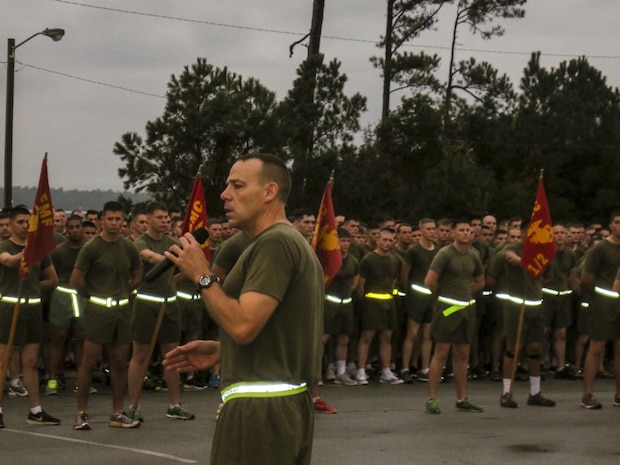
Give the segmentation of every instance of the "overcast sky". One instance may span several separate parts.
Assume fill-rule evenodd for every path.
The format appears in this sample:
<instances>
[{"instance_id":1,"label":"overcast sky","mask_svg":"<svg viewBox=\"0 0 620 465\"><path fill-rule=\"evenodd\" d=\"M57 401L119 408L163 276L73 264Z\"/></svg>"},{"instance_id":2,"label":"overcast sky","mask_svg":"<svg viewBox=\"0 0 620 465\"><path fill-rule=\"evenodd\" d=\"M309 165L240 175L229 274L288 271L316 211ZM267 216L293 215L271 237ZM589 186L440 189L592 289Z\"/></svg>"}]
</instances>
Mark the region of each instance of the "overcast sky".
<instances>
[{"instance_id":1,"label":"overcast sky","mask_svg":"<svg viewBox=\"0 0 620 465\"><path fill-rule=\"evenodd\" d=\"M40 35L17 49L16 58L14 121L14 185L35 186L44 152L48 152L50 186L67 189L123 189L117 173L120 162L111 150L124 132L135 131L144 136L145 123L163 114L166 86L172 74L178 75L199 56L218 67L224 67L246 78L254 76L283 99L295 76L295 70L306 55L306 49L299 46L289 59L288 46L309 31L313 0L80 0L3 0L0 18L1 39L15 38L17 43L46 28L64 28L67 34L59 43ZM474 56L478 61L487 60L517 83L532 51L541 50L543 66L551 67L582 54L607 76L609 85L620 87L620 52L617 39L620 5L618 0L528 0L525 19L503 21L505 36L484 41L464 30L460 33L458 59ZM321 50L328 59L338 58L349 79L345 91L349 94L359 92L368 98L368 111L363 118L364 124L375 124L380 112L381 86L379 72L369 63L369 57L382 53L374 44L385 30L385 0L326 0ZM428 32L411 45L447 58L454 7L448 7L437 32ZM6 68L6 55L2 55L0 75L0 130L4 148ZM5 178L1 164L0 184Z\"/></svg>"}]
</instances>

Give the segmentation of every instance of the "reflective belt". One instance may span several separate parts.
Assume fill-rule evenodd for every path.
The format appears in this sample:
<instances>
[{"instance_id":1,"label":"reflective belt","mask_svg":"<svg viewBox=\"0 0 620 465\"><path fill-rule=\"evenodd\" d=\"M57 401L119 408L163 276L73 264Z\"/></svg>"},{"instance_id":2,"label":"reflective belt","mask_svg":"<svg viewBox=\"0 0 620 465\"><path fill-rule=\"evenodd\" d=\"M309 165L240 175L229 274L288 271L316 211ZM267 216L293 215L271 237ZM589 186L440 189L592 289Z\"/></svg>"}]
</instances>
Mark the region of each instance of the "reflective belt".
<instances>
[{"instance_id":1,"label":"reflective belt","mask_svg":"<svg viewBox=\"0 0 620 465\"><path fill-rule=\"evenodd\" d=\"M186 293L181 291L177 291L177 297L181 299L188 300L196 300L201 299L201 296L198 294L194 294Z\"/></svg>"},{"instance_id":2,"label":"reflective belt","mask_svg":"<svg viewBox=\"0 0 620 465\"><path fill-rule=\"evenodd\" d=\"M326 294L324 297L326 301L332 302L338 304L347 304L353 301L351 297L347 298L341 298L339 297Z\"/></svg>"},{"instance_id":3,"label":"reflective belt","mask_svg":"<svg viewBox=\"0 0 620 465\"><path fill-rule=\"evenodd\" d=\"M581 302L580 306L582 307L580 308L588 309L590 305L589 302Z\"/></svg>"},{"instance_id":4,"label":"reflective belt","mask_svg":"<svg viewBox=\"0 0 620 465\"><path fill-rule=\"evenodd\" d=\"M543 287L542 290L543 293L556 296L563 296L572 294L573 290L567 290L559 291L552 289Z\"/></svg>"},{"instance_id":5,"label":"reflective belt","mask_svg":"<svg viewBox=\"0 0 620 465\"><path fill-rule=\"evenodd\" d=\"M491 290L483 290L482 292L482 296L489 296L493 295L493 291Z\"/></svg>"},{"instance_id":6,"label":"reflective belt","mask_svg":"<svg viewBox=\"0 0 620 465\"><path fill-rule=\"evenodd\" d=\"M0 296L0 301L4 302L13 303L17 303L19 299L20 304L33 305L41 303L41 298L20 298L8 296L2 296L1 298Z\"/></svg>"},{"instance_id":7,"label":"reflective belt","mask_svg":"<svg viewBox=\"0 0 620 465\"><path fill-rule=\"evenodd\" d=\"M392 293L395 296L399 296L403 297L407 295L406 294L398 289L394 289Z\"/></svg>"},{"instance_id":8,"label":"reflective belt","mask_svg":"<svg viewBox=\"0 0 620 465\"><path fill-rule=\"evenodd\" d=\"M76 290L75 289L67 288L61 286L57 286L56 289L60 292L65 293L70 295L74 317L79 318L80 316L80 311L78 301L78 295Z\"/></svg>"},{"instance_id":9,"label":"reflective belt","mask_svg":"<svg viewBox=\"0 0 620 465\"><path fill-rule=\"evenodd\" d=\"M221 391L221 396L224 403L232 399L239 398L260 398L281 397L295 395L307 391L307 384L303 383L296 385L285 383L261 382L240 382L228 386Z\"/></svg>"},{"instance_id":10,"label":"reflective belt","mask_svg":"<svg viewBox=\"0 0 620 465\"><path fill-rule=\"evenodd\" d=\"M451 305L451 306L442 311L443 315L447 317L448 316L465 308L466 308L475 303L475 299L468 301L462 301L442 296L438 296L437 300L440 302Z\"/></svg>"},{"instance_id":11,"label":"reflective belt","mask_svg":"<svg viewBox=\"0 0 620 465\"><path fill-rule=\"evenodd\" d=\"M416 284L411 284L411 288L413 291L427 295L432 295L432 291L429 289L423 286Z\"/></svg>"},{"instance_id":12,"label":"reflective belt","mask_svg":"<svg viewBox=\"0 0 620 465\"><path fill-rule=\"evenodd\" d=\"M176 294L175 296L167 297L153 296L151 295L138 293L136 296L137 299L147 301L160 303L177 301L176 300L177 298Z\"/></svg>"},{"instance_id":13,"label":"reflective belt","mask_svg":"<svg viewBox=\"0 0 620 465\"><path fill-rule=\"evenodd\" d=\"M364 295L364 297L371 299L380 300L391 300L394 298L392 294L386 294L370 292Z\"/></svg>"},{"instance_id":14,"label":"reflective belt","mask_svg":"<svg viewBox=\"0 0 620 465\"><path fill-rule=\"evenodd\" d=\"M524 304L526 306L537 306L542 305L543 301L542 299L538 300L531 300L523 299L506 294L500 293L496 294L497 299L508 300L514 303L520 304Z\"/></svg>"},{"instance_id":15,"label":"reflective belt","mask_svg":"<svg viewBox=\"0 0 620 465\"><path fill-rule=\"evenodd\" d=\"M596 286L595 289L595 293L610 298L618 299L620 296L617 292L610 290L609 290Z\"/></svg>"},{"instance_id":16,"label":"reflective belt","mask_svg":"<svg viewBox=\"0 0 620 465\"><path fill-rule=\"evenodd\" d=\"M125 306L129 304L129 299L115 299L110 297L106 298L102 298L91 296L88 300L93 303L98 305L107 307L109 308L119 306Z\"/></svg>"}]
</instances>

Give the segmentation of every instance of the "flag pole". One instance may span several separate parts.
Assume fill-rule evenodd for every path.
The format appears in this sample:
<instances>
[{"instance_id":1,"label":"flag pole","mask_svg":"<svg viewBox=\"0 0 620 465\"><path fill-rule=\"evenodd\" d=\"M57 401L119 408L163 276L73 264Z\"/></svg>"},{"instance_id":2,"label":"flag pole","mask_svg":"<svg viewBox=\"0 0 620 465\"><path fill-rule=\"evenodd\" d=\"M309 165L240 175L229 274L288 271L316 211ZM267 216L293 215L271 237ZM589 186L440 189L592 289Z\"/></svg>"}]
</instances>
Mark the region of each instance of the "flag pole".
<instances>
[{"instance_id":1,"label":"flag pole","mask_svg":"<svg viewBox=\"0 0 620 465\"><path fill-rule=\"evenodd\" d=\"M12 320L8 340L6 346L2 368L0 375L0 406L3 400L6 377L13 352L15 334L17 326L20 310L23 279L20 278L17 296L17 300L14 306Z\"/></svg>"},{"instance_id":2,"label":"flag pole","mask_svg":"<svg viewBox=\"0 0 620 465\"><path fill-rule=\"evenodd\" d=\"M144 380L146 379L149 365L155 348L167 306L166 300L163 300L160 305L158 316L149 346L145 359L141 379L143 384L139 390L138 390L136 399L131 399L132 406L137 408L139 404L139 400L143 389ZM170 285L174 278L174 266L168 272L168 285ZM163 357L166 354L162 354Z\"/></svg>"}]
</instances>

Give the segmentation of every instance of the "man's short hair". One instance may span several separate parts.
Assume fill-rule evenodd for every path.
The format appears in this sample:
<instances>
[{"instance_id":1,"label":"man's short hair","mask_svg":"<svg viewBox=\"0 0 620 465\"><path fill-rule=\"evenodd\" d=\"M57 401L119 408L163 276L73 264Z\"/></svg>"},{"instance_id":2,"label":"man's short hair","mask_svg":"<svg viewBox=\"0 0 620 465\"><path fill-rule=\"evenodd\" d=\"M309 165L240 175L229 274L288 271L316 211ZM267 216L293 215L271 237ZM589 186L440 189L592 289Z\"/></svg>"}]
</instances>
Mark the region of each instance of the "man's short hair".
<instances>
[{"instance_id":1,"label":"man's short hair","mask_svg":"<svg viewBox=\"0 0 620 465\"><path fill-rule=\"evenodd\" d=\"M221 224L222 222L220 218L215 217L211 217L207 219L207 226L209 227L215 224Z\"/></svg>"},{"instance_id":2,"label":"man's short hair","mask_svg":"<svg viewBox=\"0 0 620 465\"><path fill-rule=\"evenodd\" d=\"M457 225L461 224L465 224L470 225L470 220L467 218L460 218L452 222L452 229L456 229Z\"/></svg>"},{"instance_id":3,"label":"man's short hair","mask_svg":"<svg viewBox=\"0 0 620 465\"><path fill-rule=\"evenodd\" d=\"M114 212L123 212L123 207L121 203L117 201L107 201L103 206L102 210L102 214L105 215L105 213L109 211Z\"/></svg>"},{"instance_id":4,"label":"man's short hair","mask_svg":"<svg viewBox=\"0 0 620 465\"><path fill-rule=\"evenodd\" d=\"M338 228L337 231L338 237L341 238L350 238L352 237L350 233L347 229L343 228Z\"/></svg>"},{"instance_id":5,"label":"man's short hair","mask_svg":"<svg viewBox=\"0 0 620 465\"><path fill-rule=\"evenodd\" d=\"M145 209L145 210L146 215L152 215L155 211L159 210L163 211L168 212L168 208L167 207L164 203L156 201L153 201L148 203Z\"/></svg>"},{"instance_id":6,"label":"man's short hair","mask_svg":"<svg viewBox=\"0 0 620 465\"><path fill-rule=\"evenodd\" d=\"M19 215L30 215L31 213L27 206L23 205L17 205L12 208L10 214L10 219L13 220Z\"/></svg>"},{"instance_id":7,"label":"man's short hair","mask_svg":"<svg viewBox=\"0 0 620 465\"><path fill-rule=\"evenodd\" d=\"M69 221L73 221L77 220L81 223L83 219L81 216L75 214L71 214L67 219L67 224Z\"/></svg>"},{"instance_id":8,"label":"man's short hair","mask_svg":"<svg viewBox=\"0 0 620 465\"><path fill-rule=\"evenodd\" d=\"M292 212L292 215L293 221L297 221L301 220L305 217L308 216L313 216L314 212L308 208L299 208Z\"/></svg>"},{"instance_id":9,"label":"man's short hair","mask_svg":"<svg viewBox=\"0 0 620 465\"><path fill-rule=\"evenodd\" d=\"M262 169L260 175L261 180L263 183L274 182L278 185L278 197L285 205L288 198L291 188L292 183L290 173L284 162L272 154L264 153L249 153L238 158L238 161L246 161L252 159L259 159L262 163Z\"/></svg>"},{"instance_id":10,"label":"man's short hair","mask_svg":"<svg viewBox=\"0 0 620 465\"><path fill-rule=\"evenodd\" d=\"M400 233L403 227L409 227L413 229L410 223L402 222L396 226L396 232L399 233Z\"/></svg>"}]
</instances>

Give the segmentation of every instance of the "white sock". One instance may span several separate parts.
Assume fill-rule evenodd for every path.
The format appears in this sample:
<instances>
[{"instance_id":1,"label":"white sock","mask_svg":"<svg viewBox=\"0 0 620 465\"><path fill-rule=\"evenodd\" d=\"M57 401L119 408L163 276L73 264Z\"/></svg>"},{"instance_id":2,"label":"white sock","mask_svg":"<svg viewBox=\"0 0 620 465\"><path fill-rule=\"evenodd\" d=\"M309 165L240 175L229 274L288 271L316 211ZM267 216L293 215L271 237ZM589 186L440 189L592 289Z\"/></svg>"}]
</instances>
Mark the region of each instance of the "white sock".
<instances>
[{"instance_id":1,"label":"white sock","mask_svg":"<svg viewBox=\"0 0 620 465\"><path fill-rule=\"evenodd\" d=\"M391 369L388 367L382 369L382 374L386 376L387 376L392 374Z\"/></svg>"},{"instance_id":2,"label":"white sock","mask_svg":"<svg viewBox=\"0 0 620 465\"><path fill-rule=\"evenodd\" d=\"M504 393L509 393L511 389L511 379L504 378L503 381L503 387Z\"/></svg>"},{"instance_id":3,"label":"white sock","mask_svg":"<svg viewBox=\"0 0 620 465\"><path fill-rule=\"evenodd\" d=\"M366 374L365 368L358 368L358 376L364 376L365 378Z\"/></svg>"},{"instance_id":4,"label":"white sock","mask_svg":"<svg viewBox=\"0 0 620 465\"><path fill-rule=\"evenodd\" d=\"M336 363L337 375L340 376L344 374L345 372L346 364L346 360L337 360Z\"/></svg>"},{"instance_id":5,"label":"white sock","mask_svg":"<svg viewBox=\"0 0 620 465\"><path fill-rule=\"evenodd\" d=\"M41 412L42 412L42 408L40 405L32 408L30 408L30 412L35 415Z\"/></svg>"},{"instance_id":6,"label":"white sock","mask_svg":"<svg viewBox=\"0 0 620 465\"><path fill-rule=\"evenodd\" d=\"M20 379L18 378L14 379L11 379L10 383L12 387L14 387L18 386Z\"/></svg>"},{"instance_id":7,"label":"white sock","mask_svg":"<svg viewBox=\"0 0 620 465\"><path fill-rule=\"evenodd\" d=\"M539 393L541 389L540 390L541 377L539 376L530 376L530 394L533 396Z\"/></svg>"}]
</instances>

